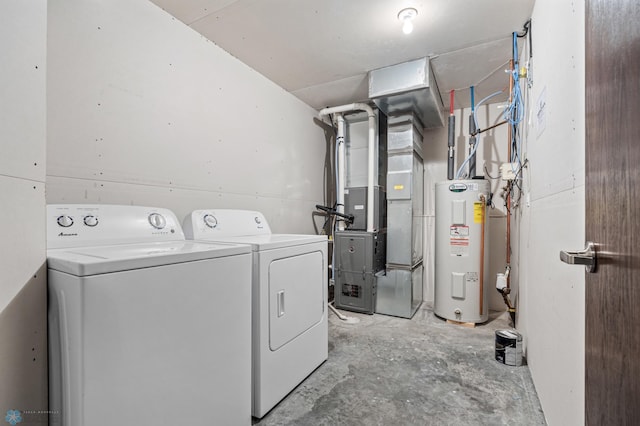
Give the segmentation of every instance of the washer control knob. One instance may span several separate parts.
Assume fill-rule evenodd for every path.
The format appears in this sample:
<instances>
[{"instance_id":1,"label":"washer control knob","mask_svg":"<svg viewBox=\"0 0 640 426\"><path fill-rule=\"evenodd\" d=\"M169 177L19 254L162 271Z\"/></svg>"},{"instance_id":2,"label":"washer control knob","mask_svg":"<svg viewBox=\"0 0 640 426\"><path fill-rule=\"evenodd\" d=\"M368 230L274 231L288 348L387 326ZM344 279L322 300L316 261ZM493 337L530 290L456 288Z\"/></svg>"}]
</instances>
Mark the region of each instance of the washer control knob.
<instances>
[{"instance_id":1,"label":"washer control knob","mask_svg":"<svg viewBox=\"0 0 640 426\"><path fill-rule=\"evenodd\" d=\"M217 225L217 221L216 217L210 214L206 214L203 219L206 226L213 229L214 227L215 229Z\"/></svg>"},{"instance_id":2,"label":"washer control knob","mask_svg":"<svg viewBox=\"0 0 640 426\"><path fill-rule=\"evenodd\" d=\"M261 222L261 220L259 216L256 216L254 219L257 224L260 224Z\"/></svg>"},{"instance_id":3,"label":"washer control knob","mask_svg":"<svg viewBox=\"0 0 640 426\"><path fill-rule=\"evenodd\" d=\"M157 213L153 213L149 215L148 220L151 225L155 228L158 229L162 229L164 228L166 224L166 220L165 219L161 214Z\"/></svg>"},{"instance_id":4,"label":"washer control knob","mask_svg":"<svg viewBox=\"0 0 640 426\"><path fill-rule=\"evenodd\" d=\"M90 215L86 215L83 220L85 225L91 227L95 227L98 223L98 219L96 216Z\"/></svg>"},{"instance_id":5,"label":"washer control knob","mask_svg":"<svg viewBox=\"0 0 640 426\"><path fill-rule=\"evenodd\" d=\"M62 215L57 218L57 221L58 225L66 228L72 226L74 222L72 218L70 216L66 215Z\"/></svg>"}]
</instances>

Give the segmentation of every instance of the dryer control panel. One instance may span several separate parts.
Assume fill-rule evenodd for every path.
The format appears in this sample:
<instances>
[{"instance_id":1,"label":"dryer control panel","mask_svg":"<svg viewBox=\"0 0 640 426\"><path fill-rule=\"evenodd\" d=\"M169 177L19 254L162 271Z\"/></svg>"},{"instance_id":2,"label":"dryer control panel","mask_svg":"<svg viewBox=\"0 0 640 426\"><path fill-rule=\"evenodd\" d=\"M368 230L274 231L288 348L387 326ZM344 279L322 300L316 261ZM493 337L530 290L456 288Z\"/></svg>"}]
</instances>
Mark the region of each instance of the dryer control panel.
<instances>
[{"instance_id":1,"label":"dryer control panel","mask_svg":"<svg viewBox=\"0 0 640 426\"><path fill-rule=\"evenodd\" d=\"M258 235L267 235L271 234L271 230L265 217L261 212L246 210L222 209L212 209L210 210L195 210L185 218L183 225L184 232L188 239L210 239L222 237L228 237Z\"/></svg>"},{"instance_id":2,"label":"dryer control panel","mask_svg":"<svg viewBox=\"0 0 640 426\"><path fill-rule=\"evenodd\" d=\"M167 209L153 207L91 204L84 205L76 204L53 204L47 206L47 248L50 249L99 245L162 241L181 241L185 240L179 221L173 212Z\"/></svg>"}]
</instances>

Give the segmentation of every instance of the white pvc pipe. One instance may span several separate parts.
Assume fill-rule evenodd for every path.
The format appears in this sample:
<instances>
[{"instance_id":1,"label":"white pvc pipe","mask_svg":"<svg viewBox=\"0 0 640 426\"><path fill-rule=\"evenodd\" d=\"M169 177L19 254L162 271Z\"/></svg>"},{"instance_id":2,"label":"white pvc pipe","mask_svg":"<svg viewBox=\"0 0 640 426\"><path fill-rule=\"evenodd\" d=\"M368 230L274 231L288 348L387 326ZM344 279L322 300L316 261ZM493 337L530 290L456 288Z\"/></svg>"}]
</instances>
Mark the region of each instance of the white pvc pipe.
<instances>
[{"instance_id":1,"label":"white pvc pipe","mask_svg":"<svg viewBox=\"0 0 640 426\"><path fill-rule=\"evenodd\" d=\"M329 309L337 315L339 319L343 320L347 320L348 317L340 313L335 307L330 304L328 304Z\"/></svg>"},{"instance_id":2,"label":"white pvc pipe","mask_svg":"<svg viewBox=\"0 0 640 426\"><path fill-rule=\"evenodd\" d=\"M366 111L369 115L373 115L373 109L368 105L364 103L351 103L353 104L348 104L340 106L330 107L325 108L319 111L320 117L336 113L341 113L362 110Z\"/></svg>"},{"instance_id":3,"label":"white pvc pipe","mask_svg":"<svg viewBox=\"0 0 640 426\"><path fill-rule=\"evenodd\" d=\"M368 167L367 210L367 232L374 232L374 181L375 153L376 121L376 118L371 109L371 112L368 111L369 132L368 149Z\"/></svg>"},{"instance_id":4,"label":"white pvc pipe","mask_svg":"<svg viewBox=\"0 0 640 426\"><path fill-rule=\"evenodd\" d=\"M333 306L333 302L332 302L328 304L328 306L332 312L334 312L339 319L346 322L346 323L353 324L359 323L359 318L355 317L350 317L342 314Z\"/></svg>"},{"instance_id":5,"label":"white pvc pipe","mask_svg":"<svg viewBox=\"0 0 640 426\"><path fill-rule=\"evenodd\" d=\"M337 127L336 146L338 161L337 167L338 171L336 203L336 209L338 213L344 214L345 177L346 176L345 169L345 153L344 138L345 134L344 121L342 114L336 114ZM345 223L343 217L338 217L338 230L342 232L345 228Z\"/></svg>"},{"instance_id":6,"label":"white pvc pipe","mask_svg":"<svg viewBox=\"0 0 640 426\"><path fill-rule=\"evenodd\" d=\"M369 128L368 135L368 176L367 199L367 232L374 232L374 188L375 178L374 174L375 162L375 148L376 126L376 118L373 109L368 105L364 103L353 103L340 106L325 108L319 111L320 117L328 115L360 110L366 111L368 116L368 124ZM341 195L344 202L344 184L342 187L342 194L337 194L338 201ZM343 163L344 157L338 159ZM338 133L341 131L339 127ZM340 208L340 203L337 207Z\"/></svg>"}]
</instances>

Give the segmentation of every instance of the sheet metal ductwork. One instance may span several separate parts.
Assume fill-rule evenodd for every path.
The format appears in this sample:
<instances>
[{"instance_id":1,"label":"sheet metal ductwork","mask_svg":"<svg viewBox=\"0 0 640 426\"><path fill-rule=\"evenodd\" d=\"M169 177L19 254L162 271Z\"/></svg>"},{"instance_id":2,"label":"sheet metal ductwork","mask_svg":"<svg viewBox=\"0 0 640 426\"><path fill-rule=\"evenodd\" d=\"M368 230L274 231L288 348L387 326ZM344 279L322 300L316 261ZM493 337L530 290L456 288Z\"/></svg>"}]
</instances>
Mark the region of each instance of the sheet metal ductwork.
<instances>
[{"instance_id":1,"label":"sheet metal ductwork","mask_svg":"<svg viewBox=\"0 0 640 426\"><path fill-rule=\"evenodd\" d=\"M376 106L388 116L403 114L414 112L426 128L443 127L445 123L443 102L428 57L369 71L369 98L375 102Z\"/></svg>"}]
</instances>

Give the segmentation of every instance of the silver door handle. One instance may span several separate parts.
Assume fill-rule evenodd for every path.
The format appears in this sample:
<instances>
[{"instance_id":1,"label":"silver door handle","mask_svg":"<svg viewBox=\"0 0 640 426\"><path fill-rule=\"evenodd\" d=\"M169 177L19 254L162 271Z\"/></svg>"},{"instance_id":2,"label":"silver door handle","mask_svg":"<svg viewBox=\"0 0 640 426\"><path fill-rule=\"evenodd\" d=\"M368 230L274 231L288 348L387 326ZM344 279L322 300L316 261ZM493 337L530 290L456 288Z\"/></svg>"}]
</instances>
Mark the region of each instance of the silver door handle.
<instances>
[{"instance_id":1,"label":"silver door handle","mask_svg":"<svg viewBox=\"0 0 640 426\"><path fill-rule=\"evenodd\" d=\"M560 251L560 260L565 263L570 264L584 265L587 272L591 273L596 272L597 266L597 256L596 245L592 242L587 242L584 250L580 251Z\"/></svg>"},{"instance_id":2,"label":"silver door handle","mask_svg":"<svg viewBox=\"0 0 640 426\"><path fill-rule=\"evenodd\" d=\"M284 290L282 290L277 293L277 317L282 317L285 313L285 305Z\"/></svg>"}]
</instances>

